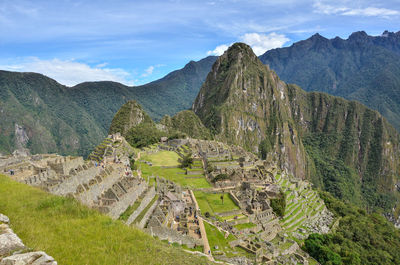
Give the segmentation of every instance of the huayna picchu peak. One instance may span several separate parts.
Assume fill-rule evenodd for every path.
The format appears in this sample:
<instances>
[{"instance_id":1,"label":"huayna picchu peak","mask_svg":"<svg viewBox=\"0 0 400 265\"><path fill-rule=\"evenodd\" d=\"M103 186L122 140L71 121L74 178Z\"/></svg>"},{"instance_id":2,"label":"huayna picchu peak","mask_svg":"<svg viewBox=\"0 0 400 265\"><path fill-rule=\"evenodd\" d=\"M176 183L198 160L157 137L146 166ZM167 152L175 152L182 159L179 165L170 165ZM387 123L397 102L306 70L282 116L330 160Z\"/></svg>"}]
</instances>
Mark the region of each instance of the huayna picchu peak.
<instances>
[{"instance_id":1,"label":"huayna picchu peak","mask_svg":"<svg viewBox=\"0 0 400 265\"><path fill-rule=\"evenodd\" d=\"M260 61L248 45L239 43L231 46L222 56L218 58L201 89L193 105L193 109L203 122L215 135L215 139L231 144L242 146L249 151L267 157L271 155L278 158L281 167L300 179L310 179L316 186L326 190L340 198L370 208L380 208L390 211L397 203L395 183L397 183L399 174L399 134L378 112L371 110L359 103L317 92L307 93L295 85L287 84L280 80L278 76Z\"/></svg>"}]
</instances>

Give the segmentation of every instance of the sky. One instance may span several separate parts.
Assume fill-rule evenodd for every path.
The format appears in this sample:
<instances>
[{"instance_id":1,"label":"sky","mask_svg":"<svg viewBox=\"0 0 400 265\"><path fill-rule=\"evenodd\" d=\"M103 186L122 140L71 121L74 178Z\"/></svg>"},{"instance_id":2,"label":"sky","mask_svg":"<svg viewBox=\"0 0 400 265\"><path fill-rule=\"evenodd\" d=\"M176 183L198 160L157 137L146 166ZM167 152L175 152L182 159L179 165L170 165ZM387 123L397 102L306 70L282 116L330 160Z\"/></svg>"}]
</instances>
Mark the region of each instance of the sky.
<instances>
[{"instance_id":1,"label":"sky","mask_svg":"<svg viewBox=\"0 0 400 265\"><path fill-rule=\"evenodd\" d=\"M316 0L282 0L278 1L256 0L243 1L231 0L193 1L189 0L131 1L116 0L90 1L55 0L44 1L0 0L0 70L42 73L67 86L72 86L85 81L95 81L108 80L120 82L127 85L140 85L160 78L172 71L181 68L191 60L199 60L210 55L221 55L232 43L240 41L249 44L258 56L270 49L289 46L294 42L308 38L317 32L326 38L340 37L346 39L353 32L363 30L370 35L380 35L385 30L396 32L400 30L400 0L375 1L363 0L338 0L334 1Z\"/></svg>"}]
</instances>

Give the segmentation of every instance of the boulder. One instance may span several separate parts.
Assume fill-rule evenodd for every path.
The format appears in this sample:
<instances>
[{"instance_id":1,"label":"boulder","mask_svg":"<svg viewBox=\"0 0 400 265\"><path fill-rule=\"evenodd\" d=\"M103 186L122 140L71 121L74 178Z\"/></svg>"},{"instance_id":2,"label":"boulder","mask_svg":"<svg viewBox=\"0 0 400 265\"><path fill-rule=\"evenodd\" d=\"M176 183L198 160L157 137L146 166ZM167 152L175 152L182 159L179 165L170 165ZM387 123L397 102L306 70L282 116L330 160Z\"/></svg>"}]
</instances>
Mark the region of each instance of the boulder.
<instances>
[{"instance_id":1,"label":"boulder","mask_svg":"<svg viewBox=\"0 0 400 265\"><path fill-rule=\"evenodd\" d=\"M9 218L6 216L0 213L0 223L10 224L9 223Z\"/></svg>"},{"instance_id":2,"label":"boulder","mask_svg":"<svg viewBox=\"0 0 400 265\"><path fill-rule=\"evenodd\" d=\"M12 231L7 224L0 224L0 256L5 256L3 255L9 254L15 251L20 250L25 248L25 246L22 242L20 238Z\"/></svg>"},{"instance_id":3,"label":"boulder","mask_svg":"<svg viewBox=\"0 0 400 265\"><path fill-rule=\"evenodd\" d=\"M39 252L31 252L22 254L18 254L10 256L5 258L0 261L0 265L53 265L57 265L57 263L54 259L54 258L41 251L37 251Z\"/></svg>"}]
</instances>

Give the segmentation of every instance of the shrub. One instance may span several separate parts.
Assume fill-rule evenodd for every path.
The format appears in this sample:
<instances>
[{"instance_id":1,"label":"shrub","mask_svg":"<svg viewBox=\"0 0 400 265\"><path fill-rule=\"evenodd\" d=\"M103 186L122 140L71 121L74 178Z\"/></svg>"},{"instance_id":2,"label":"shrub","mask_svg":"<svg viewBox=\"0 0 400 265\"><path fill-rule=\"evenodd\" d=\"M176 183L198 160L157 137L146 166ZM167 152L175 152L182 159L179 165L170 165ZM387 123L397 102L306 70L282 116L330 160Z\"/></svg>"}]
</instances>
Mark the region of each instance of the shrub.
<instances>
[{"instance_id":1,"label":"shrub","mask_svg":"<svg viewBox=\"0 0 400 265\"><path fill-rule=\"evenodd\" d=\"M270 200L270 205L273 210L277 216L283 217L285 212L286 204L286 197L283 191L281 189L278 197Z\"/></svg>"}]
</instances>

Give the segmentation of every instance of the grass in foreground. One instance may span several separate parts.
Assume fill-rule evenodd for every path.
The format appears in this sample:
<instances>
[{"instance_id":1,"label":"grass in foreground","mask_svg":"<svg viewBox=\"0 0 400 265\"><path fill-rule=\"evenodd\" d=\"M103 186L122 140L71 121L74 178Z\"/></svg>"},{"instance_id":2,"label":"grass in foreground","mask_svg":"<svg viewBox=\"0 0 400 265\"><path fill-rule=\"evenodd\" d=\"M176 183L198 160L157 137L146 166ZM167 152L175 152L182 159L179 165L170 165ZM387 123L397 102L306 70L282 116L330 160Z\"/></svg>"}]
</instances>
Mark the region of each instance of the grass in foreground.
<instances>
[{"instance_id":1,"label":"grass in foreground","mask_svg":"<svg viewBox=\"0 0 400 265\"><path fill-rule=\"evenodd\" d=\"M73 199L54 196L32 187L12 181L9 177L0 174L0 212L6 215L10 218L12 230L23 240L24 244L36 250L42 250L56 259L59 264L108 264L112 265L119 264L123 265L130 264L208 264L206 259L188 254L179 249L166 245L137 229L126 226L121 221L116 221L95 211L83 206Z\"/></svg>"}]
</instances>

